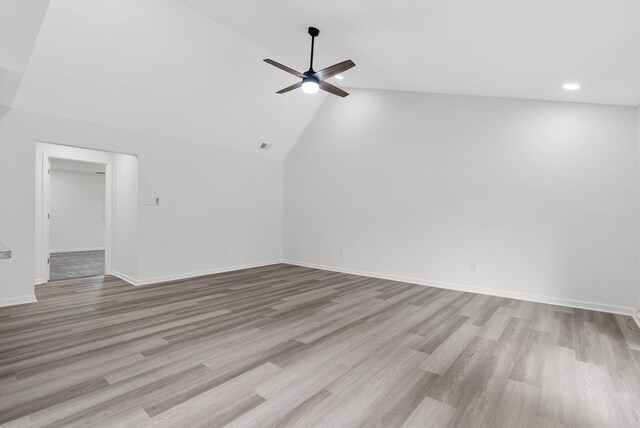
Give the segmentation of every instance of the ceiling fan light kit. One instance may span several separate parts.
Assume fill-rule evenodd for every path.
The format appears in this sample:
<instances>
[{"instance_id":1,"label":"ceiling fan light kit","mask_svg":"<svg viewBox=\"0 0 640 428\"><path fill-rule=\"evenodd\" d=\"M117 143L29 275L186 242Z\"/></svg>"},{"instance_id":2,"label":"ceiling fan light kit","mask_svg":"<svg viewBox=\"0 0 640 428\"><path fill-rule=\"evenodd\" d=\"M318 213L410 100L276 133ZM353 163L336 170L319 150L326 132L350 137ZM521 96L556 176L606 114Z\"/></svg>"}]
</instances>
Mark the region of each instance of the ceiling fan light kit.
<instances>
[{"instance_id":1,"label":"ceiling fan light kit","mask_svg":"<svg viewBox=\"0 0 640 428\"><path fill-rule=\"evenodd\" d=\"M305 78L304 80L303 78L302 88L303 92L310 94L313 94L318 92L319 88L319 82L316 80L312 78Z\"/></svg>"},{"instance_id":2,"label":"ceiling fan light kit","mask_svg":"<svg viewBox=\"0 0 640 428\"><path fill-rule=\"evenodd\" d=\"M283 89L276 93L282 94L298 88L302 88L303 92L310 94L317 93L319 89L341 97L345 97L349 95L347 92L325 81L325 79L335 76L346 71L355 66L355 63L351 60L346 60L316 72L313 68L315 38L320 34L319 30L314 27L309 27L308 32L312 39L311 46L310 67L306 72L301 73L291 68L270 59L264 59L265 62L291 74L301 79L301 81Z\"/></svg>"}]
</instances>

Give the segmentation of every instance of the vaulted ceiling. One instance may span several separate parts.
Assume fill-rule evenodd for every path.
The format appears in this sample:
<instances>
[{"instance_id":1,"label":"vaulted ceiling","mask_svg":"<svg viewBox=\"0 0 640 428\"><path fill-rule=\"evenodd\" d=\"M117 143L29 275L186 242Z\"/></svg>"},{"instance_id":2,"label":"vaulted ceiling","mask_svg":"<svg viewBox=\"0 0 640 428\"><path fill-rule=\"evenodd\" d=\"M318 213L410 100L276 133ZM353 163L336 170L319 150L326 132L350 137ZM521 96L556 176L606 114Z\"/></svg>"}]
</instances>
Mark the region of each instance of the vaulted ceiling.
<instances>
[{"instance_id":1,"label":"vaulted ceiling","mask_svg":"<svg viewBox=\"0 0 640 428\"><path fill-rule=\"evenodd\" d=\"M317 42L318 60L321 64L330 64L350 56L358 66L348 73L345 85L357 87L504 97L628 105L637 106L640 102L640 0L326 0L320 1L284 0L268 1L182 0L248 38L304 65L308 40L304 38L306 25L313 24L322 30ZM562 89L563 83L574 81L583 85L579 92L567 92Z\"/></svg>"},{"instance_id":2,"label":"vaulted ceiling","mask_svg":"<svg viewBox=\"0 0 640 428\"><path fill-rule=\"evenodd\" d=\"M280 159L284 158L317 110L324 97L310 97L300 93L278 96L275 91L292 83L287 76L263 63L262 58L271 57L282 60L278 55L232 31L184 3L174 0L51 0L13 106L16 108L184 141L190 141ZM257 148L264 142L273 144L267 153Z\"/></svg>"},{"instance_id":3,"label":"vaulted ceiling","mask_svg":"<svg viewBox=\"0 0 640 428\"><path fill-rule=\"evenodd\" d=\"M326 0L320 3L303 0L3 0L0 4L0 105L176 139L195 142L283 160L315 113L326 95L309 96L299 91L279 96L273 92L294 82L294 78L261 62L268 56L303 71L307 65L309 44L306 26L320 27L316 58L317 69L351 57L358 66L346 73L341 86L629 105L640 104L640 2L636 0L481 0ZM571 80L582 84L582 90L568 93L560 87ZM268 153L257 149L263 141L273 145Z\"/></svg>"}]
</instances>

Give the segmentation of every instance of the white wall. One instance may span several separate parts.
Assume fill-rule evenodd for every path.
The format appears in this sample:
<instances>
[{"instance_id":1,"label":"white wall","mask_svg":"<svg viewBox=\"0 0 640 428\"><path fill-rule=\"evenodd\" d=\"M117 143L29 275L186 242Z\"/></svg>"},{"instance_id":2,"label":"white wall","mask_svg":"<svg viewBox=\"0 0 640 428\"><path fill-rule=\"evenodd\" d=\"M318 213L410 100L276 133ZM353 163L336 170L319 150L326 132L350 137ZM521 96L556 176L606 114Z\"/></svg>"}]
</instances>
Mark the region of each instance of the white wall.
<instances>
[{"instance_id":1,"label":"white wall","mask_svg":"<svg viewBox=\"0 0 640 428\"><path fill-rule=\"evenodd\" d=\"M636 322L640 328L640 281L638 281L637 290L637 297L636 310L637 308L636 317ZM640 156L640 106L638 106L637 111L637 130L638 148L638 152ZM638 268L640 271L640 256L638 262ZM638 220L640 223L640 216ZM640 163L640 157L639 160Z\"/></svg>"},{"instance_id":2,"label":"white wall","mask_svg":"<svg viewBox=\"0 0 640 428\"><path fill-rule=\"evenodd\" d=\"M13 251L13 258L0 264L0 297L5 303L33 294L35 255L35 219L36 141L43 141L137 155L139 169L137 200L138 214L137 243L132 245L138 256L137 265L132 267L135 276L126 275L137 281L143 282L279 261L282 254L282 162L200 145L148 136L85 123L66 120L22 111L0 109L0 237ZM160 206L146 206L144 200L160 197Z\"/></svg>"},{"instance_id":3,"label":"white wall","mask_svg":"<svg viewBox=\"0 0 640 428\"><path fill-rule=\"evenodd\" d=\"M105 175L83 172L51 169L51 191L50 250L54 252L63 251L75 251L105 249Z\"/></svg>"},{"instance_id":4,"label":"white wall","mask_svg":"<svg viewBox=\"0 0 640 428\"><path fill-rule=\"evenodd\" d=\"M368 90L354 90L348 99L328 98L285 162L285 259L301 263L508 296L549 301L629 313L637 296L638 272L639 190L635 108Z\"/></svg>"},{"instance_id":5,"label":"white wall","mask_svg":"<svg viewBox=\"0 0 640 428\"><path fill-rule=\"evenodd\" d=\"M138 160L132 156L120 154L113 154L113 187L114 191L113 214L113 236L114 248L113 261L114 271L123 278L138 279L138 210L139 206L138 197Z\"/></svg>"}]
</instances>

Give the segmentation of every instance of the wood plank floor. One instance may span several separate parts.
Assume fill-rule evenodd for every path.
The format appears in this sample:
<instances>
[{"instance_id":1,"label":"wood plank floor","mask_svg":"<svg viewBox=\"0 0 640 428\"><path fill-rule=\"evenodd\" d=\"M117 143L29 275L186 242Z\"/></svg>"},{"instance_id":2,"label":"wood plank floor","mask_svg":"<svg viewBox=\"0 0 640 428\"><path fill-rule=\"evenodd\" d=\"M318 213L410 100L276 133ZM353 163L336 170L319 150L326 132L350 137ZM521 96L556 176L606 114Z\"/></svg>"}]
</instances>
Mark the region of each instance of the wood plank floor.
<instances>
[{"instance_id":1,"label":"wood plank floor","mask_svg":"<svg viewBox=\"0 0 640 428\"><path fill-rule=\"evenodd\" d=\"M99 250L97 251L61 252L56 253L54 252L50 253L50 277L51 281L58 280L87 277L101 275L105 273L105 250Z\"/></svg>"},{"instance_id":2,"label":"wood plank floor","mask_svg":"<svg viewBox=\"0 0 640 428\"><path fill-rule=\"evenodd\" d=\"M277 265L137 288L113 277L70 280L37 287L38 303L0 309L0 422L10 426L78 426L275 427L640 427L640 336L625 327L626 317L603 313L453 291L285 265Z\"/></svg>"}]
</instances>

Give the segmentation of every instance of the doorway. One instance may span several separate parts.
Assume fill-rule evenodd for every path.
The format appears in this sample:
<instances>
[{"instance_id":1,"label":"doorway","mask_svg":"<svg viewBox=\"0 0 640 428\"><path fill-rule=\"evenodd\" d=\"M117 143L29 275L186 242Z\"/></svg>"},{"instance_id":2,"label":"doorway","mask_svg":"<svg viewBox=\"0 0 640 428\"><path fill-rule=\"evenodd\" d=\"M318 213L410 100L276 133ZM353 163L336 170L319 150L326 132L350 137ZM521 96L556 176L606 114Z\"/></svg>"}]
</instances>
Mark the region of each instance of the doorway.
<instances>
[{"instance_id":1,"label":"doorway","mask_svg":"<svg viewBox=\"0 0 640 428\"><path fill-rule=\"evenodd\" d=\"M136 155L41 142L36 142L36 187L35 242L36 258L34 277L36 285L62 278L59 274L68 277L83 277L97 275L115 275L124 279L137 277L138 177L138 159ZM56 184L56 173L62 171L85 174L85 182L91 177L103 186L104 195L95 185L91 193L68 186ZM79 214L72 209L85 202L74 197L81 193L93 196L92 219L68 218L70 214ZM57 192L63 192L62 202L54 200ZM86 220L91 224L82 224Z\"/></svg>"},{"instance_id":2,"label":"doorway","mask_svg":"<svg viewBox=\"0 0 640 428\"><path fill-rule=\"evenodd\" d=\"M55 158L49 158L50 195L49 200L49 277L51 281L105 275L106 215L106 164Z\"/></svg>"},{"instance_id":3,"label":"doorway","mask_svg":"<svg viewBox=\"0 0 640 428\"><path fill-rule=\"evenodd\" d=\"M66 263L70 276L85 276L99 271L101 275L115 275L128 281L137 277L138 259L137 237L138 223L138 157L134 155L36 141L35 161L36 165L35 259L34 274L35 285L44 284L59 277L55 274L51 276L51 261ZM88 172L95 176L102 175L104 182L104 199L102 213L104 232L92 232L85 230L80 238L91 238L95 240L65 242L56 238L57 231L55 222L60 220L60 210L55 209L55 200L52 213L52 193L51 172L55 175L58 161L64 161L66 169L89 168ZM93 271L74 272L74 267L69 265L74 262ZM77 261L71 260L74 251L82 253ZM61 238L68 238L76 231L67 229L67 234ZM70 227L80 228L75 219ZM63 204L63 209L67 208L70 204ZM105 241L98 240L101 236ZM56 190L54 186L54 198Z\"/></svg>"}]
</instances>

